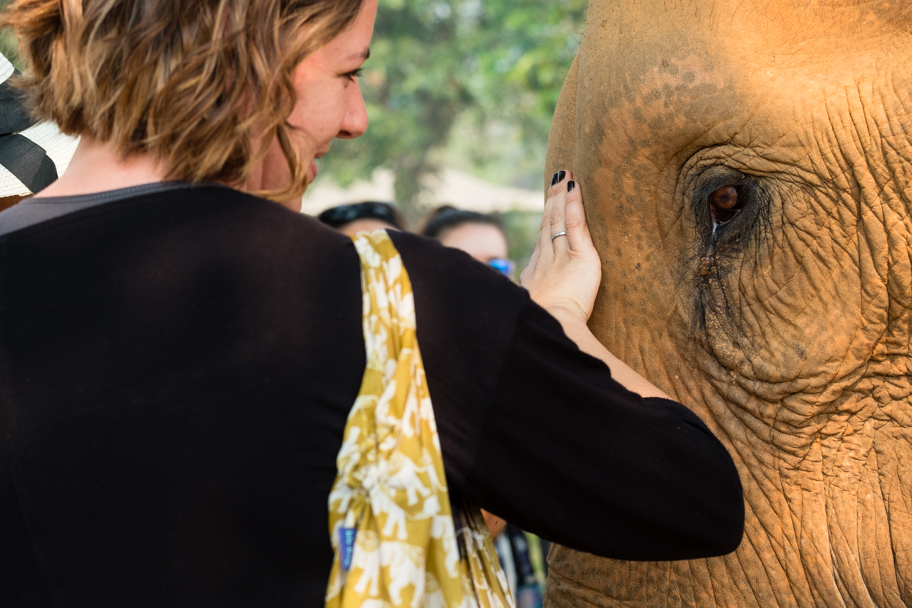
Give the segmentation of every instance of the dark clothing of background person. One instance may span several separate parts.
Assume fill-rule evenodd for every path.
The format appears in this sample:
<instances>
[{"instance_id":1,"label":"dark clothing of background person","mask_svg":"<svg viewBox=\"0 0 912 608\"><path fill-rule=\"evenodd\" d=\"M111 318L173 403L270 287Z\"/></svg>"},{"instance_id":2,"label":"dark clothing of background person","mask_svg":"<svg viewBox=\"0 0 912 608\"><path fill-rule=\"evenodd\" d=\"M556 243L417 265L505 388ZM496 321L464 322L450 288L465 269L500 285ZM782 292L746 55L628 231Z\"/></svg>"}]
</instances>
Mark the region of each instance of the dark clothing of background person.
<instances>
[{"instance_id":1,"label":"dark clothing of background person","mask_svg":"<svg viewBox=\"0 0 912 608\"><path fill-rule=\"evenodd\" d=\"M321 607L332 557L328 531L327 501L347 415L357 394L365 364L358 257L349 238L279 205L219 186L196 186L136 194L48 219L0 238L0 606L48 607ZM450 489L515 524L555 542L603 556L641 560L683 559L731 552L740 543L744 504L737 473L725 449L693 413L672 401L640 398L614 381L604 363L580 351L551 316L530 300L526 291L462 253L410 234L391 233L413 283L420 345L428 377Z\"/></svg>"}]
</instances>

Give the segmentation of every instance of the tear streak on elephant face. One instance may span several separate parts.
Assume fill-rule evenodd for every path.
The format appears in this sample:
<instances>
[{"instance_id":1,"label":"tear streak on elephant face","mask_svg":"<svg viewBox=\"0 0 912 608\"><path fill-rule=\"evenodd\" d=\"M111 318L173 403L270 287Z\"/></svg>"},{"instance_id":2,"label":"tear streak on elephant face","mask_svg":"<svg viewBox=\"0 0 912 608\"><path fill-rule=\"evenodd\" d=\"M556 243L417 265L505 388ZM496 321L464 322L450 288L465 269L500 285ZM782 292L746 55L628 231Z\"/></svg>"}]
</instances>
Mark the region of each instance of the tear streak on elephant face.
<instances>
[{"instance_id":1,"label":"tear streak on elephant face","mask_svg":"<svg viewBox=\"0 0 912 608\"><path fill-rule=\"evenodd\" d=\"M647 565L612 562L556 548L548 597L554 606L581 604L640 606L912 605L912 395L912 6L905 2L850 0L639 0L592 0L581 50L568 77L552 128L547 173L569 167L583 186L590 226L603 263L603 283L590 326L609 348L666 391L694 409L727 444L740 467L749 511L745 541L734 555L695 562Z\"/></svg>"}]
</instances>

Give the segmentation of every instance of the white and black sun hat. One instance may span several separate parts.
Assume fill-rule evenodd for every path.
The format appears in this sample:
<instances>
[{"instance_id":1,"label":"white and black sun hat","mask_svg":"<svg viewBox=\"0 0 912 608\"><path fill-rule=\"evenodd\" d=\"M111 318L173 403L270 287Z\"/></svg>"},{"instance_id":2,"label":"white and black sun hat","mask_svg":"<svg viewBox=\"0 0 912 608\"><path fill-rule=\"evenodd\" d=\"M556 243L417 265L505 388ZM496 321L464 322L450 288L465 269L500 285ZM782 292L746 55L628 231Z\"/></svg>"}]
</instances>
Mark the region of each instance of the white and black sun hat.
<instances>
[{"instance_id":1,"label":"white and black sun hat","mask_svg":"<svg viewBox=\"0 0 912 608\"><path fill-rule=\"evenodd\" d=\"M30 116L22 101L21 93L10 84L9 79L16 71L14 66L0 53L0 198L15 196L28 196L41 190L55 180L68 166L77 146L78 139L62 134L54 123L37 121Z\"/></svg>"}]
</instances>

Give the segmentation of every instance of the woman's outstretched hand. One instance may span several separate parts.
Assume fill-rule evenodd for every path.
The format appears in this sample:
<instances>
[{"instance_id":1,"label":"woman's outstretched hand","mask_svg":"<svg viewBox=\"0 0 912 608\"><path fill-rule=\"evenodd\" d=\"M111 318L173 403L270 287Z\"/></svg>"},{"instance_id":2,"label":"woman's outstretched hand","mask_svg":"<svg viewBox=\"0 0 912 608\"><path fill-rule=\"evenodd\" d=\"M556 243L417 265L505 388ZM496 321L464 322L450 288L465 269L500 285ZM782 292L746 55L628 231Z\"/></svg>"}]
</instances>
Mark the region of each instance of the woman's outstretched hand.
<instances>
[{"instance_id":1,"label":"woman's outstretched hand","mask_svg":"<svg viewBox=\"0 0 912 608\"><path fill-rule=\"evenodd\" d=\"M643 396L669 398L666 394L645 379L606 349L590 332L587 325L601 281L601 266L599 257L593 245L586 220L580 186L573 181L569 171L560 171L552 180L544 210L539 237L528 267L521 274L521 284L529 291L531 298L560 322L566 334L583 351L602 360L608 365L615 380L630 390Z\"/></svg>"},{"instance_id":2,"label":"woman's outstretched hand","mask_svg":"<svg viewBox=\"0 0 912 608\"><path fill-rule=\"evenodd\" d=\"M534 301L560 319L566 315L585 323L591 314L601 279L601 264L591 239L583 206L581 187L573 181L570 171L561 171L553 177L542 219L540 233L528 266L521 274L521 283L529 292Z\"/></svg>"}]
</instances>

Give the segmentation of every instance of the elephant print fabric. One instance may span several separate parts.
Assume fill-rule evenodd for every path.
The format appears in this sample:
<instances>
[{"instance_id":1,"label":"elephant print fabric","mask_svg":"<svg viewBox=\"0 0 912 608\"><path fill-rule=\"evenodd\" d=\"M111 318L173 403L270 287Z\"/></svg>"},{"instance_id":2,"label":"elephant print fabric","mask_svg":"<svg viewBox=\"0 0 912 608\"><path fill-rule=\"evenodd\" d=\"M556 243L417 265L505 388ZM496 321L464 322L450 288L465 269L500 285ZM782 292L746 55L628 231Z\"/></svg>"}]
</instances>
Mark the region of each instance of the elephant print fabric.
<instances>
[{"instance_id":1,"label":"elephant print fabric","mask_svg":"<svg viewBox=\"0 0 912 608\"><path fill-rule=\"evenodd\" d=\"M329 525L335 556L326 596L327 608L513 608L512 597L478 507L465 506L459 514L461 530L455 530L434 414L417 341L413 292L400 256L386 231L358 234L352 238L361 261L364 336L367 362L359 394L349 416L337 462L338 474L329 498Z\"/></svg>"},{"instance_id":2,"label":"elephant print fabric","mask_svg":"<svg viewBox=\"0 0 912 608\"><path fill-rule=\"evenodd\" d=\"M734 554L712 559L658 563L616 562L558 547L552 550L546 603L551 607L895 607L912 605L912 406L910 368L912 273L912 2L881 0L592 0L579 53L566 81L552 128L546 174L568 167L585 187L588 221L603 264L603 280L590 324L596 336L612 351L677 400L692 408L725 444L737 464L744 485L747 516L744 541Z\"/></svg>"}]
</instances>

